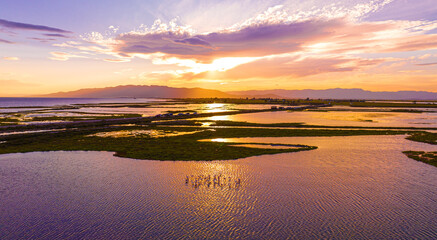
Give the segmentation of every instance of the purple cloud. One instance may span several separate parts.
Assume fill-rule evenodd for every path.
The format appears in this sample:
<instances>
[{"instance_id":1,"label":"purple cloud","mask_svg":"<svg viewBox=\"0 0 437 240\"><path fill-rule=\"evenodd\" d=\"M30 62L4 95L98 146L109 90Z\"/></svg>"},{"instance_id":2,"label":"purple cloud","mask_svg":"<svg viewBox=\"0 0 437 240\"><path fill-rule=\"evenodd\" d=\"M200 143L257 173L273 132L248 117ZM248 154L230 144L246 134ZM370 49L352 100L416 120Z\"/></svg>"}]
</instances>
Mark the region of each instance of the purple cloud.
<instances>
[{"instance_id":1,"label":"purple cloud","mask_svg":"<svg viewBox=\"0 0 437 240\"><path fill-rule=\"evenodd\" d=\"M175 42L180 43L184 43L190 45L208 46L212 46L209 43L201 39L196 37L191 37L193 38L189 38L180 40L174 40Z\"/></svg>"},{"instance_id":2,"label":"purple cloud","mask_svg":"<svg viewBox=\"0 0 437 240\"><path fill-rule=\"evenodd\" d=\"M31 38L27 38L29 39L39 41L43 43L45 43L50 41L54 41L57 39L51 38L41 38L33 37Z\"/></svg>"},{"instance_id":3,"label":"purple cloud","mask_svg":"<svg viewBox=\"0 0 437 240\"><path fill-rule=\"evenodd\" d=\"M0 43L14 44L13 43L15 42L7 41L9 40L0 39Z\"/></svg>"},{"instance_id":4,"label":"purple cloud","mask_svg":"<svg viewBox=\"0 0 437 240\"><path fill-rule=\"evenodd\" d=\"M41 25L37 25L22 23L9 21L1 19L0 20L0 26L1 26L12 29L28 30L41 31L51 32L64 33L70 33L72 32L68 31L62 29L54 28L46 26Z\"/></svg>"},{"instance_id":5,"label":"purple cloud","mask_svg":"<svg viewBox=\"0 0 437 240\"><path fill-rule=\"evenodd\" d=\"M142 33L127 33L119 35L117 39L121 43L115 47L115 51L126 54L141 53L154 53L158 52L185 58L195 58L202 61L209 61L217 57L247 56L249 57L262 56L287 52L292 52L301 49L303 43L307 43L314 40L328 37L332 35L332 29L343 27L344 23L340 20L334 20L324 21L312 20L310 21L298 22L286 24L282 23L274 24L259 24L250 26L234 31L224 31L194 36L187 33L162 32L141 34Z\"/></svg>"},{"instance_id":6,"label":"purple cloud","mask_svg":"<svg viewBox=\"0 0 437 240\"><path fill-rule=\"evenodd\" d=\"M63 34L43 34L44 36L53 37L68 38L69 38L69 37Z\"/></svg>"}]
</instances>

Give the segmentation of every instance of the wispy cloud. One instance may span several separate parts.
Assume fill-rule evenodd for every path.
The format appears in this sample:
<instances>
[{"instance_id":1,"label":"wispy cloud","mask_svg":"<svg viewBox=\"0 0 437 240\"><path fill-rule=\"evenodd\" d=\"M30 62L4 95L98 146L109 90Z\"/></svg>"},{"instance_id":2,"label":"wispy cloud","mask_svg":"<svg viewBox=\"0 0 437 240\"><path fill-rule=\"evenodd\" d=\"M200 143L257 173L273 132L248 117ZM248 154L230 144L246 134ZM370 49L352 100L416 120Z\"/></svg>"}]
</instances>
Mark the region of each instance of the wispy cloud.
<instances>
[{"instance_id":1,"label":"wispy cloud","mask_svg":"<svg viewBox=\"0 0 437 240\"><path fill-rule=\"evenodd\" d=\"M20 59L17 57L3 57L4 60L14 61L18 61Z\"/></svg>"},{"instance_id":2,"label":"wispy cloud","mask_svg":"<svg viewBox=\"0 0 437 240\"><path fill-rule=\"evenodd\" d=\"M0 79L0 85L3 85L1 86L6 88L21 87L31 87L38 86L38 84L34 83L27 82L23 82L18 80L12 80L8 79L4 80L5 79Z\"/></svg>"},{"instance_id":3,"label":"wispy cloud","mask_svg":"<svg viewBox=\"0 0 437 240\"><path fill-rule=\"evenodd\" d=\"M27 38L29 39L38 41L42 43L46 43L51 41L55 41L57 39L51 38L45 38L31 37L32 38Z\"/></svg>"},{"instance_id":4,"label":"wispy cloud","mask_svg":"<svg viewBox=\"0 0 437 240\"><path fill-rule=\"evenodd\" d=\"M67 38L71 38L70 37L63 34L58 34L54 33L56 34L43 34L44 36L53 37Z\"/></svg>"},{"instance_id":5,"label":"wispy cloud","mask_svg":"<svg viewBox=\"0 0 437 240\"><path fill-rule=\"evenodd\" d=\"M348 8L331 5L309 11L291 13L281 5L270 8L254 17L222 29L198 34L190 25L178 24L177 19L166 23L158 20L150 27L143 25L132 31L118 34L115 30L112 35L95 32L82 36L82 42L75 44L64 43L57 46L103 55L100 60L115 62L125 62L132 58L138 57L149 60L156 65L168 65L168 70L153 71L145 75L165 81L169 79L215 79L280 78L297 78L327 73L358 71L387 62L398 61L390 58L367 58L362 56L370 54L382 54L437 49L437 34L429 33L437 29L437 21L378 21L370 22L363 19L369 14L392 2L392 0L380 0L356 5Z\"/></svg>"},{"instance_id":6,"label":"wispy cloud","mask_svg":"<svg viewBox=\"0 0 437 240\"><path fill-rule=\"evenodd\" d=\"M87 35L85 40L99 45L107 49L106 53L126 57L131 57L140 55L162 54L166 57L175 57L183 59L194 59L201 62L210 62L217 58L230 57L257 57L303 51L311 53L329 52L337 54L350 54L392 52L414 51L437 48L437 34L425 34L427 32L437 28L437 22L421 21L395 21L363 22L358 20L369 13L377 10L391 1L372 1L367 4L359 4L349 9L329 6L321 9L293 14L289 14L279 6L273 7L253 18L225 29L196 35L194 30L190 26L178 25L175 20L168 23L157 21L150 27L143 26L133 31L120 34L113 37L108 37L96 32Z\"/></svg>"},{"instance_id":7,"label":"wispy cloud","mask_svg":"<svg viewBox=\"0 0 437 240\"><path fill-rule=\"evenodd\" d=\"M89 57L74 54L63 52L50 52L51 55L50 59L60 61L66 61L70 59L71 58L87 58Z\"/></svg>"},{"instance_id":8,"label":"wispy cloud","mask_svg":"<svg viewBox=\"0 0 437 240\"><path fill-rule=\"evenodd\" d=\"M131 60L129 59L104 59L104 61L109 62L119 63L122 62L128 62Z\"/></svg>"},{"instance_id":9,"label":"wispy cloud","mask_svg":"<svg viewBox=\"0 0 437 240\"><path fill-rule=\"evenodd\" d=\"M434 63L427 63L415 64L418 66L432 66L437 65L437 62L432 62Z\"/></svg>"},{"instance_id":10,"label":"wispy cloud","mask_svg":"<svg viewBox=\"0 0 437 240\"><path fill-rule=\"evenodd\" d=\"M0 39L0 43L12 44L15 43L4 39Z\"/></svg>"},{"instance_id":11,"label":"wispy cloud","mask_svg":"<svg viewBox=\"0 0 437 240\"><path fill-rule=\"evenodd\" d=\"M227 81L231 80L254 79L298 78L303 77L327 73L338 72L346 72L360 70L368 67L375 66L388 60L385 59L368 59L334 56L304 57L300 55L289 56L285 55L281 56L256 58L252 61L240 62L223 69L217 68L217 64L213 64L208 70L208 65L203 67L207 69L200 68L200 72L195 70L199 69L194 67L183 71L170 71L154 72L147 74L143 74L143 77L148 77L156 79L167 80L173 79L186 80L214 79Z\"/></svg>"},{"instance_id":12,"label":"wispy cloud","mask_svg":"<svg viewBox=\"0 0 437 240\"><path fill-rule=\"evenodd\" d=\"M50 27L42 25L38 25L23 23L10 21L2 19L0 19L0 26L11 29L24 30L43 31L47 32L66 33L72 33L69 31L57 28Z\"/></svg>"}]
</instances>

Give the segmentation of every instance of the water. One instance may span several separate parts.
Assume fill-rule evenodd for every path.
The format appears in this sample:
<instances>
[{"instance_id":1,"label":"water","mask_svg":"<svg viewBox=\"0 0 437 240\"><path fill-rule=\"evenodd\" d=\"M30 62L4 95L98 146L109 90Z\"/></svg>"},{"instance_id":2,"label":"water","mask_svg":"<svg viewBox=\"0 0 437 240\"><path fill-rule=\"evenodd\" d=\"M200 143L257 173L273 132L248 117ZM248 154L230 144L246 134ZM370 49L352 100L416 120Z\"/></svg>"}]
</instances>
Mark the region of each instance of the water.
<instances>
[{"instance_id":1,"label":"water","mask_svg":"<svg viewBox=\"0 0 437 240\"><path fill-rule=\"evenodd\" d=\"M161 99L154 99L140 98L136 99L130 98L0 98L0 107L23 107L46 106L68 105L75 104L86 104L109 103L141 103L155 101L164 101Z\"/></svg>"},{"instance_id":2,"label":"water","mask_svg":"<svg viewBox=\"0 0 437 240\"><path fill-rule=\"evenodd\" d=\"M408 141L402 136L355 136L350 137L250 138L233 140L241 142L316 145L320 148L312 151L260 156L231 161L195 162L176 162L144 161L114 157L110 152L44 152L0 155L0 239L203 239L207 238L220 239L234 238L255 239L437 239L437 168L408 158L400 152L406 150L436 151L437 146ZM184 183L187 175L220 175L242 180L238 187L196 187Z\"/></svg>"},{"instance_id":3,"label":"water","mask_svg":"<svg viewBox=\"0 0 437 240\"><path fill-rule=\"evenodd\" d=\"M270 112L252 113L224 116L216 116L202 119L213 120L222 120L241 121L255 123L296 123L298 122L310 125L337 126L349 126L372 127L406 127L433 128L437 127L437 112L411 113L373 112L351 112L343 111L321 112L304 111L302 112L275 111L277 112Z\"/></svg>"},{"instance_id":4,"label":"water","mask_svg":"<svg viewBox=\"0 0 437 240\"><path fill-rule=\"evenodd\" d=\"M270 105L258 104L193 104L178 104L176 103L171 105L156 105L152 107L136 108L122 107L118 108L106 107L83 107L79 109L73 110L59 110L61 111L76 112L99 113L131 113L142 114L146 116L151 116L163 113L167 111L195 111L199 113L210 113L232 111L236 110L259 109L270 109Z\"/></svg>"}]
</instances>

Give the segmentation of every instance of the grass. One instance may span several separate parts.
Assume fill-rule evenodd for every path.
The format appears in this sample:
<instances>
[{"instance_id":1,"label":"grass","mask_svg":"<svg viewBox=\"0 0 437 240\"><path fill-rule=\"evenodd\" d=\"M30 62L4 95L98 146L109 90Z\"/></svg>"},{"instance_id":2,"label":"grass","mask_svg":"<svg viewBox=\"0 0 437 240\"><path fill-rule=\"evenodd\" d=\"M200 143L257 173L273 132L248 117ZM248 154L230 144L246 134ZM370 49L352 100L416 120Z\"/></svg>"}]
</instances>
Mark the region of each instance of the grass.
<instances>
[{"instance_id":1,"label":"grass","mask_svg":"<svg viewBox=\"0 0 437 240\"><path fill-rule=\"evenodd\" d=\"M302 123L282 123L264 124L244 122L228 121L196 120L187 118L196 118L223 115L230 115L251 112L262 112L267 110L240 110L240 111L217 113L210 113L168 118L161 118L121 119L125 118L139 118L139 114L122 114L102 116L84 116L34 117L32 121L77 121L85 119L92 120L103 120L96 122L79 122L58 124L2 127L6 133L8 131L69 128L64 131L0 136L0 154L23 152L64 150L69 151L82 150L115 152L116 156L138 159L199 161L197 160L219 160L236 159L267 154L274 154L310 150L318 148L314 146L302 146L296 149L267 149L238 146L245 143L207 142L198 142L202 139L254 137L339 136L411 134L406 139L433 144L437 144L437 134L420 131L413 132L412 130L420 130L432 128L414 128L330 126L306 125ZM101 132L124 130L147 130L149 129L171 131L198 132L188 135L157 138L152 138L146 135L142 135L119 138L88 136L94 133ZM321 100L240 99L189 99L185 102L206 103L212 102L262 104L287 104L291 105L308 104L323 104L328 102ZM375 106L379 104L398 104L396 103L374 103L345 101L333 103L337 105L358 105ZM16 113L15 118L0 118L0 125L7 125L17 123L24 113ZM204 127L199 126L208 121L213 126L222 126L227 128L215 128L211 131ZM409 152L408 157L427 158L431 155L427 153L414 154ZM129 107L142 107L155 106L155 104L130 104ZM117 126L124 123L144 124L143 125ZM398 103L401 105L411 107L412 103ZM114 104L114 107L126 106L126 104ZM181 111L168 111L176 114ZM184 110L181 112L192 112L192 110ZM158 120L151 124L151 120Z\"/></svg>"},{"instance_id":2,"label":"grass","mask_svg":"<svg viewBox=\"0 0 437 240\"><path fill-rule=\"evenodd\" d=\"M40 117L32 117L32 120L29 122L34 121L72 121L93 120L113 119L124 118L131 118L140 117L143 115L139 114L114 114L116 115L96 116L72 116L74 117L66 116L60 116Z\"/></svg>"},{"instance_id":3,"label":"grass","mask_svg":"<svg viewBox=\"0 0 437 240\"><path fill-rule=\"evenodd\" d=\"M419 132L415 132L406 138L409 140L410 140L418 142L422 142L430 144L437 145L437 133L425 132L421 131Z\"/></svg>"},{"instance_id":4,"label":"grass","mask_svg":"<svg viewBox=\"0 0 437 240\"><path fill-rule=\"evenodd\" d=\"M331 108L327 109L309 109L305 111L316 112L387 112L406 113L422 113L431 112L429 111L425 111L414 109L405 109L401 108L397 109L381 108L380 109L374 108L343 108L345 109L337 108Z\"/></svg>"},{"instance_id":5,"label":"grass","mask_svg":"<svg viewBox=\"0 0 437 240\"><path fill-rule=\"evenodd\" d=\"M231 98L187 98L185 99L180 99L180 100L191 103L221 103L244 104L270 104L293 105L312 105L329 104L342 106L361 107L381 107L404 108L437 108L437 102L432 102L435 104L423 104L405 101L396 103L383 101L379 102L372 102L361 100L362 101L354 100L334 100L312 99L268 99Z\"/></svg>"},{"instance_id":6,"label":"grass","mask_svg":"<svg viewBox=\"0 0 437 240\"><path fill-rule=\"evenodd\" d=\"M433 152L413 151L405 151L404 154L411 158L437 167L437 152ZM430 144L437 145L437 133L425 132L414 132L407 137L407 139L418 142L422 142Z\"/></svg>"},{"instance_id":7,"label":"grass","mask_svg":"<svg viewBox=\"0 0 437 240\"><path fill-rule=\"evenodd\" d=\"M284 123L255 123L235 121L223 120L170 120L168 121L153 121L152 123L153 125L187 126L200 126L204 123L211 123L210 127L211 126L241 127L264 127L291 128L315 128L338 129L378 129L401 130L437 130L437 128L430 128L408 127L378 127L356 126L335 126L313 125L307 125L303 123L298 122ZM368 122L373 120L362 120Z\"/></svg>"},{"instance_id":8,"label":"grass","mask_svg":"<svg viewBox=\"0 0 437 240\"><path fill-rule=\"evenodd\" d=\"M404 151L403 153L410 158L432 165L437 167L437 152L433 152L415 151Z\"/></svg>"},{"instance_id":9,"label":"grass","mask_svg":"<svg viewBox=\"0 0 437 240\"><path fill-rule=\"evenodd\" d=\"M20 122L20 120L15 118L0 118L0 122L15 123Z\"/></svg>"},{"instance_id":10,"label":"grass","mask_svg":"<svg viewBox=\"0 0 437 240\"><path fill-rule=\"evenodd\" d=\"M337 136L370 135L405 134L405 132L393 131L359 130L333 130L276 129L248 128L231 128L215 129L215 131L208 131L204 128L182 127L148 127L143 128L133 127L120 127L110 129L110 131L128 129L152 129L170 131L202 131L194 134L170 137L156 138L152 138L144 136L118 138L102 137L89 137L90 134L103 131L94 129L69 131L54 133L37 133L24 136L17 135L0 137L0 141L7 141L1 144L0 154L24 152L45 151L55 151L59 150L70 151L80 150L89 151L108 151L115 152L116 156L138 159L165 160L220 160L235 159L268 154L274 154L310 150L315 149L315 146L306 146L296 149L268 149L252 148L237 146L230 146L236 143L210 142L198 142L202 139L248 137L281 137L304 136Z\"/></svg>"},{"instance_id":11,"label":"grass","mask_svg":"<svg viewBox=\"0 0 437 240\"><path fill-rule=\"evenodd\" d=\"M402 108L437 108L437 104L419 104L407 102L399 103L381 102L353 102L349 104L352 107L383 107ZM347 104L342 104L344 105L346 105ZM337 104L340 105L342 105L341 104Z\"/></svg>"}]
</instances>

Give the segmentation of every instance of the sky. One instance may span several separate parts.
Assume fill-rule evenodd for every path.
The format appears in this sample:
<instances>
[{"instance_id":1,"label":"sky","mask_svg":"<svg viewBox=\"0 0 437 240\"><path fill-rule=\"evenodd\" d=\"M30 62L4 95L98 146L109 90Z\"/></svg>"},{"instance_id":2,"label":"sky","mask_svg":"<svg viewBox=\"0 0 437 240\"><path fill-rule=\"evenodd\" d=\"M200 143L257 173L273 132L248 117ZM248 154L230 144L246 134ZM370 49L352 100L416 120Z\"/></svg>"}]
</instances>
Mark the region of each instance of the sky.
<instances>
[{"instance_id":1,"label":"sky","mask_svg":"<svg viewBox=\"0 0 437 240\"><path fill-rule=\"evenodd\" d=\"M254 0L85 0L66 1L52 0L0 0L0 97L36 95L62 91L123 85L162 85L174 87L198 87L228 91L271 89L304 89L359 88L375 91L393 91L408 90L437 92L437 5L434 0Z\"/></svg>"}]
</instances>

